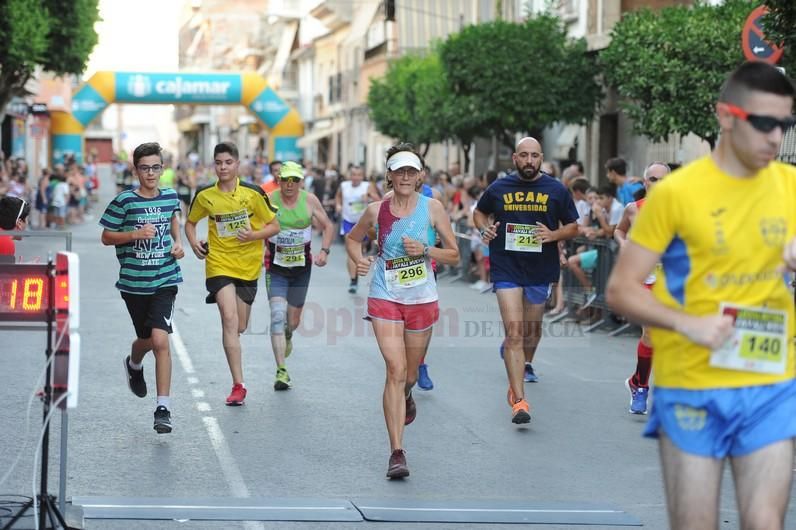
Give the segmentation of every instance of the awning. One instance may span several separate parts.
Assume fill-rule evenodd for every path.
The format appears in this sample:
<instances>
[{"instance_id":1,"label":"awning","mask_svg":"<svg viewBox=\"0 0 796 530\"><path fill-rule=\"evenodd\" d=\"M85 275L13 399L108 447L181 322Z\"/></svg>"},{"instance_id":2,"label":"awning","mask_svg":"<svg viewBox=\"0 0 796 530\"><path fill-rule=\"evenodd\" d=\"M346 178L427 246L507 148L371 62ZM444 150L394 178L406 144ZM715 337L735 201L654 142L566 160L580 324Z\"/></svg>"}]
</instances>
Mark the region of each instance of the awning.
<instances>
[{"instance_id":1,"label":"awning","mask_svg":"<svg viewBox=\"0 0 796 530\"><path fill-rule=\"evenodd\" d=\"M276 87L280 87L284 70L291 52L293 43L295 38L298 27L298 22L290 21L284 25L281 36L278 49L268 76L269 84Z\"/></svg>"},{"instance_id":2,"label":"awning","mask_svg":"<svg viewBox=\"0 0 796 530\"><path fill-rule=\"evenodd\" d=\"M382 2L370 2L363 5L355 10L353 21L351 23L349 32L347 37L343 40L343 44L348 44L361 45L380 6Z\"/></svg>"},{"instance_id":3,"label":"awning","mask_svg":"<svg viewBox=\"0 0 796 530\"><path fill-rule=\"evenodd\" d=\"M573 146L574 148L575 140L581 130L581 125L566 124L562 129L556 141L555 146L554 154L553 158L564 160L569 159L569 151Z\"/></svg>"},{"instance_id":4,"label":"awning","mask_svg":"<svg viewBox=\"0 0 796 530\"><path fill-rule=\"evenodd\" d=\"M343 129L343 123L339 123L336 125L318 129L319 128L314 129L309 133L300 138L297 143L298 147L303 148L307 148L313 145L323 138L339 132Z\"/></svg>"}]
</instances>

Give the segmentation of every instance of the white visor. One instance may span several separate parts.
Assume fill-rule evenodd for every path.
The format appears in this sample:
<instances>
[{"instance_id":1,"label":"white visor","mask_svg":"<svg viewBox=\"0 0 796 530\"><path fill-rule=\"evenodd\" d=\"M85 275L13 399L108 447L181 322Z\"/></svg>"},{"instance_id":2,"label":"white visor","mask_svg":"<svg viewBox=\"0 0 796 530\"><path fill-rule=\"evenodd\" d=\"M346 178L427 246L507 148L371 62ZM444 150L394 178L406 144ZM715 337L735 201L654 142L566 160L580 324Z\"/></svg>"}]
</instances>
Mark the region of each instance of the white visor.
<instances>
[{"instance_id":1,"label":"white visor","mask_svg":"<svg viewBox=\"0 0 796 530\"><path fill-rule=\"evenodd\" d=\"M422 166L419 157L413 153L408 151L401 151L388 158L386 165L388 170L393 171L403 167L411 167L417 170L421 170Z\"/></svg>"}]
</instances>

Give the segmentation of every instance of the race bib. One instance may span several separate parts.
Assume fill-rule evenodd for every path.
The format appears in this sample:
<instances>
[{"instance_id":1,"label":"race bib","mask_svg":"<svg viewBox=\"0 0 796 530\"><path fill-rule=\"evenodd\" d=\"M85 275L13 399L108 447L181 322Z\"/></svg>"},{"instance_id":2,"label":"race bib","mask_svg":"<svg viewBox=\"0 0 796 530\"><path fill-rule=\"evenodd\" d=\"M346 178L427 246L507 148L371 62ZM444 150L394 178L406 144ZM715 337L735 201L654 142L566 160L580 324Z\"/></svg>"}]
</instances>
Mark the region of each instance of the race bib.
<instances>
[{"instance_id":1,"label":"race bib","mask_svg":"<svg viewBox=\"0 0 796 530\"><path fill-rule=\"evenodd\" d=\"M284 230L275 237L275 251L273 263L279 266L288 268L295 267L302 267L306 265L304 234L304 230Z\"/></svg>"},{"instance_id":2,"label":"race bib","mask_svg":"<svg viewBox=\"0 0 796 530\"><path fill-rule=\"evenodd\" d=\"M785 374L788 351L787 316L785 311L762 308L754 308L722 303L720 307L721 314L733 316L735 335L723 346L711 353L710 366L758 373Z\"/></svg>"},{"instance_id":3,"label":"race bib","mask_svg":"<svg viewBox=\"0 0 796 530\"><path fill-rule=\"evenodd\" d=\"M537 228L535 225L508 223L506 225L505 246L505 250L523 252L542 252L542 243L537 240L536 233Z\"/></svg>"},{"instance_id":4,"label":"race bib","mask_svg":"<svg viewBox=\"0 0 796 530\"><path fill-rule=\"evenodd\" d=\"M350 208L352 213L357 215L362 214L365 210L367 205L362 201L354 201L349 203Z\"/></svg>"},{"instance_id":5,"label":"race bib","mask_svg":"<svg viewBox=\"0 0 796 530\"><path fill-rule=\"evenodd\" d=\"M230 237L236 237L238 232L243 229L249 229L250 225L248 213L246 210L241 210L236 212L220 214L214 216L218 236L223 238Z\"/></svg>"},{"instance_id":6,"label":"race bib","mask_svg":"<svg viewBox=\"0 0 796 530\"><path fill-rule=\"evenodd\" d=\"M425 284L428 280L428 273L424 256L416 257L403 256L398 258L385 260L385 276L387 284L390 289L403 288L407 288Z\"/></svg>"}]
</instances>

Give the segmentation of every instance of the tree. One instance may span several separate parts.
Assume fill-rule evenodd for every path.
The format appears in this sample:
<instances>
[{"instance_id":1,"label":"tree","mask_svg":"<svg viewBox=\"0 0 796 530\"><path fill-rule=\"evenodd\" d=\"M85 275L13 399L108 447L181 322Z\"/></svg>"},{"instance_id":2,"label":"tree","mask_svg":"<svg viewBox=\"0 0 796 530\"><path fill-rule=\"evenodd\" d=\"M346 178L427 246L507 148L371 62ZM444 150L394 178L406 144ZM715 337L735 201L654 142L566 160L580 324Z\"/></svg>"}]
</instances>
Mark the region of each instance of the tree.
<instances>
[{"instance_id":1,"label":"tree","mask_svg":"<svg viewBox=\"0 0 796 530\"><path fill-rule=\"evenodd\" d=\"M769 12L763 17L762 22L766 39L772 42L784 47L784 54L780 63L792 79L796 73L796 4L791 0L767 0L763 3L769 8Z\"/></svg>"},{"instance_id":2,"label":"tree","mask_svg":"<svg viewBox=\"0 0 796 530\"><path fill-rule=\"evenodd\" d=\"M620 106L632 120L635 132L646 136L655 141L664 141L673 133L686 134L693 133L708 142L712 148L717 140L718 128L714 115L715 102L720 88L728 73L744 61L741 45L741 33L744 21L753 6L748 0L726 0L723 4L715 6L699 3L692 7L678 6L665 8L655 12L645 9L626 14L613 28L611 44L599 55L606 82L616 88L622 99Z\"/></svg>"},{"instance_id":3,"label":"tree","mask_svg":"<svg viewBox=\"0 0 796 530\"><path fill-rule=\"evenodd\" d=\"M469 107L468 122L479 124L480 136L496 135L506 146L514 148L514 135L518 132L540 133L543 128L555 122L584 123L592 118L602 96L602 91L596 80L598 72L596 61L588 54L584 40L572 40L568 38L560 20L547 13L529 19L521 25L500 20L464 28L461 32L452 35L441 45L440 54L451 93Z\"/></svg>"},{"instance_id":4,"label":"tree","mask_svg":"<svg viewBox=\"0 0 796 530\"><path fill-rule=\"evenodd\" d=\"M431 144L446 139L444 130L447 89L444 79L444 73L435 54L423 56L406 55L390 63L386 76L372 81L368 95L368 104L371 118L377 130L388 136L415 144L425 157Z\"/></svg>"},{"instance_id":5,"label":"tree","mask_svg":"<svg viewBox=\"0 0 796 530\"><path fill-rule=\"evenodd\" d=\"M0 4L0 88L0 118L10 98L26 93L24 88L38 66L57 75L81 73L84 69L90 53L98 39L93 25L99 19L98 0L2 0Z\"/></svg>"}]
</instances>

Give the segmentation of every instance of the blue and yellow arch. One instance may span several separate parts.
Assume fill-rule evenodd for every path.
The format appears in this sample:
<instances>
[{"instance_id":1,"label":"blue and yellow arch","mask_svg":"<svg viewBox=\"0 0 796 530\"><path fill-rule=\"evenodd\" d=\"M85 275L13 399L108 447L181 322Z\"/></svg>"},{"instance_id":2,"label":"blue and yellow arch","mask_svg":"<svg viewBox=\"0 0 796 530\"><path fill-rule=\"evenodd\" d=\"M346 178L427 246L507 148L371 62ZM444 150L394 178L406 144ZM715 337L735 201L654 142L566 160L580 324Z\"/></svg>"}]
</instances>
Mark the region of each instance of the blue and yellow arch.
<instances>
[{"instance_id":1,"label":"blue and yellow arch","mask_svg":"<svg viewBox=\"0 0 796 530\"><path fill-rule=\"evenodd\" d=\"M73 153L78 161L82 163L83 145L83 133L88 124L111 103L189 104L243 104L270 130L269 155L270 160L296 160L303 156L296 142L303 134L303 124L297 111L280 97L261 76L253 73L228 74L116 72L102 71L92 76L74 95L72 101L72 112L53 112L51 119L51 134L52 158L54 163L61 162L67 153Z\"/></svg>"}]
</instances>

